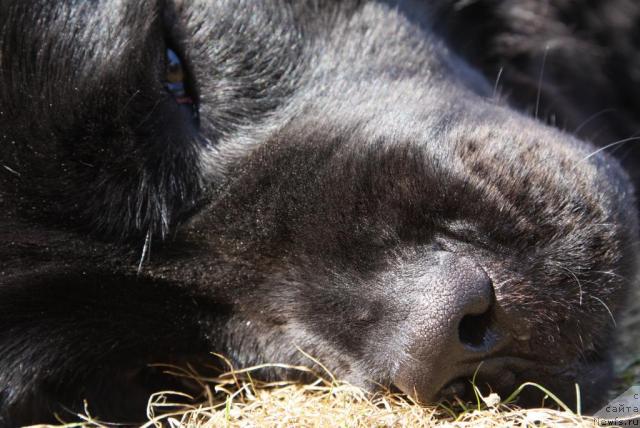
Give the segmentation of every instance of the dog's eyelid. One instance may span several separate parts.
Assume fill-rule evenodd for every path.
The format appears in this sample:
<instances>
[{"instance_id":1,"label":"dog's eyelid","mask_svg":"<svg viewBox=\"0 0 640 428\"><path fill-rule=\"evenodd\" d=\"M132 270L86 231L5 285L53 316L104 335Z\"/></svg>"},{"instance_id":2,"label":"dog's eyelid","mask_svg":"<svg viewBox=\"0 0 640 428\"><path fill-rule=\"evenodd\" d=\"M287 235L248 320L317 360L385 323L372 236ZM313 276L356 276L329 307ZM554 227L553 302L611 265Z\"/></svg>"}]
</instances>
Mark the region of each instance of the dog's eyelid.
<instances>
[{"instance_id":1,"label":"dog's eyelid","mask_svg":"<svg viewBox=\"0 0 640 428\"><path fill-rule=\"evenodd\" d=\"M189 112L196 121L198 120L198 106L195 97L191 94L188 73L183 64L183 62L178 53L170 47L165 47L165 73L163 83L166 89L174 98L176 103L189 110Z\"/></svg>"}]
</instances>

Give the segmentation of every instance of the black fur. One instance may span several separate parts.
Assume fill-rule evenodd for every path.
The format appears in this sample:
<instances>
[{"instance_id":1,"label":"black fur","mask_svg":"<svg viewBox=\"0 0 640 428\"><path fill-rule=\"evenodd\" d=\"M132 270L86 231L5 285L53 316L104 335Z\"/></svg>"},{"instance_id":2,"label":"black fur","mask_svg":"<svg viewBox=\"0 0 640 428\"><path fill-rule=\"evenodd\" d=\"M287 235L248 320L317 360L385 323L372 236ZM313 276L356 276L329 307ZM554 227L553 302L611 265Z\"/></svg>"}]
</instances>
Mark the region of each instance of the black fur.
<instances>
[{"instance_id":1,"label":"black fur","mask_svg":"<svg viewBox=\"0 0 640 428\"><path fill-rule=\"evenodd\" d=\"M108 420L140 420L148 394L172 383L146 366L158 362L203 362L212 350L229 356L237 366L267 362L311 364L298 347L324 363L337 376L367 388L392 384L426 402L464 392L465 381L484 360L478 380L505 395L523 381L539 381L569 400L578 382L586 408L597 406L609 383L613 322L635 275L637 217L632 181L603 146L638 132L640 6L629 0L614 0L595 7L586 1L548 3L525 0L405 1L163 0L86 2L33 0L0 0L0 426L50 421L53 413L81 409L86 398L93 414ZM200 116L193 118L163 87L166 47L179 53L188 69L188 89L197 102ZM614 146L634 177L637 154L632 142ZM522 405L537 405L539 396L522 396ZM265 370L265 378L286 375Z\"/></svg>"}]
</instances>

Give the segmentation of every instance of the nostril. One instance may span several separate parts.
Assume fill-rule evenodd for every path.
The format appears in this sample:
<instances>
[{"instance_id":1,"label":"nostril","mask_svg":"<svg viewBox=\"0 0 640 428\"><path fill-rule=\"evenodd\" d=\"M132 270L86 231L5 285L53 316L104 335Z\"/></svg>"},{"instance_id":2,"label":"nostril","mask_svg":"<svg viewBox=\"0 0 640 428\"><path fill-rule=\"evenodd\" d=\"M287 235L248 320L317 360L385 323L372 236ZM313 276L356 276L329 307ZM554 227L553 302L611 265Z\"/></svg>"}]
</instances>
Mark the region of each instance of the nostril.
<instances>
[{"instance_id":1,"label":"nostril","mask_svg":"<svg viewBox=\"0 0 640 428\"><path fill-rule=\"evenodd\" d=\"M466 315L460 321L458 329L459 339L462 344L472 348L482 350L490 346L494 340L494 336L491 331L492 320L490 310L477 315Z\"/></svg>"}]
</instances>

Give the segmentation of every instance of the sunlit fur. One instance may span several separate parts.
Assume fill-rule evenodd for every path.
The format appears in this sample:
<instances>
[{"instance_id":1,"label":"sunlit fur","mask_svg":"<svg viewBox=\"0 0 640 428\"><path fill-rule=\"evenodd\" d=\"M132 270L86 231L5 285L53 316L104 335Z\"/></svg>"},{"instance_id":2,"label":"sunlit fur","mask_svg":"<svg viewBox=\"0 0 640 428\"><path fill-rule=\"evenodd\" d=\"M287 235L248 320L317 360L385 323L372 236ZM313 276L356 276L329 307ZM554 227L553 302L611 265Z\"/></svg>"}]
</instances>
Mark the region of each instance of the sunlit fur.
<instances>
[{"instance_id":1,"label":"sunlit fur","mask_svg":"<svg viewBox=\"0 0 640 428\"><path fill-rule=\"evenodd\" d=\"M610 381L614 321L634 280L637 218L632 181L609 152L598 148L637 132L638 26L639 7L627 0L605 1L597 9L588 2L486 1L286 1L282 0L96 1L0 0L0 426L44 422L63 409L82 410L85 398L93 415L103 420L140 420L148 394L177 383L146 367L151 363L209 362L211 351L227 355L236 366L266 362L310 364L299 348L312 355L339 377L369 389L393 384L423 401L437 400L449 382L472 376L484 360L478 380L503 394L524 381L540 382L567 400L580 384L585 409L599 404ZM469 354L452 352L447 328L457 333L461 304L485 275L490 281L491 305L483 310L501 346ZM180 54L200 118L186 113L164 86L166 47ZM619 149L633 176L636 153ZM538 405L537 396L522 397L522 405ZM289 374L265 371L266 378Z\"/></svg>"}]
</instances>

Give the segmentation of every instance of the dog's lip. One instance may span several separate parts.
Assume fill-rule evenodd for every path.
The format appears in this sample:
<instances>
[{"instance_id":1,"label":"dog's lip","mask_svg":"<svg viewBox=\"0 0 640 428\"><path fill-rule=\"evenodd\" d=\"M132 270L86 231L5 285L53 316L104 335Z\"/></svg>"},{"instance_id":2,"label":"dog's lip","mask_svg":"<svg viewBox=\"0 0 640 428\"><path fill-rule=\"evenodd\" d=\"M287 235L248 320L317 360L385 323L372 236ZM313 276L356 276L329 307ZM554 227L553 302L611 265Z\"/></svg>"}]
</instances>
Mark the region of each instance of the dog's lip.
<instances>
[{"instance_id":1,"label":"dog's lip","mask_svg":"<svg viewBox=\"0 0 640 428\"><path fill-rule=\"evenodd\" d=\"M461 364L464 368L474 367L474 370L479 370L482 368L483 370L492 369L500 367L508 367L514 370L521 370L529 368L532 366L539 366L544 365L543 361L538 360L528 357L509 355L497 355L495 356L489 356L484 358L470 359L462 361Z\"/></svg>"},{"instance_id":2,"label":"dog's lip","mask_svg":"<svg viewBox=\"0 0 640 428\"><path fill-rule=\"evenodd\" d=\"M493 391L498 391L502 393L509 392L517 387L516 382L519 373L541 366L540 361L534 360L530 358L514 356L498 356L483 359L469 360L461 364L461 367L457 375L446 380L431 401L435 401L443 399L447 400L457 396L458 397L467 396L472 383L481 386L488 384Z\"/></svg>"},{"instance_id":3,"label":"dog's lip","mask_svg":"<svg viewBox=\"0 0 640 428\"><path fill-rule=\"evenodd\" d=\"M455 369L446 377L438 378L438 373L433 373L429 382L438 386L421 395L420 391L416 389L415 379L410 378L396 377L393 382L396 387L405 393L412 396L420 401L431 403L457 396L464 396L471 397L471 384L474 379L482 386L489 385L492 390L496 390L502 393L510 392L517 387L516 382L520 373L541 367L540 361L524 357L512 356L497 356L493 357L478 358L457 363ZM426 381L425 377L421 377L422 381L417 382Z\"/></svg>"},{"instance_id":4,"label":"dog's lip","mask_svg":"<svg viewBox=\"0 0 640 428\"><path fill-rule=\"evenodd\" d=\"M529 381L540 382L539 379L547 379L551 381L568 375L573 378L575 374L576 359L560 364L524 356L504 355L466 361L462 363L457 375L450 378L444 383L432 401L451 398L455 396L473 396L469 393L473 380L478 387L489 386L490 390L501 395L513 393L522 383ZM529 375L533 375L533 379L529 379Z\"/></svg>"}]
</instances>

